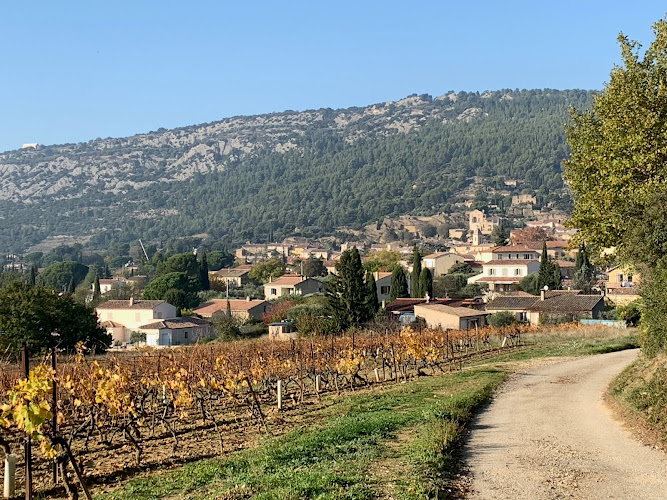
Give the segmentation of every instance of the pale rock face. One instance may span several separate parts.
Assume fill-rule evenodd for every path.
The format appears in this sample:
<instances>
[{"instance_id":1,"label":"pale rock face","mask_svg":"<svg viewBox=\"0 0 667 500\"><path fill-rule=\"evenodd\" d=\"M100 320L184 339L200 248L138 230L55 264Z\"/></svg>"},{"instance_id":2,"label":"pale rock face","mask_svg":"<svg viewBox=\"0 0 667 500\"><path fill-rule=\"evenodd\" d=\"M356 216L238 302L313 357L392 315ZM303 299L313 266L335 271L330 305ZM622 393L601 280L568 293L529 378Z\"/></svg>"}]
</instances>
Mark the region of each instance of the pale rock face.
<instances>
[{"instance_id":1,"label":"pale rock face","mask_svg":"<svg viewBox=\"0 0 667 500\"><path fill-rule=\"evenodd\" d=\"M448 123L458 120L470 121L481 115L478 108L468 109L457 115L452 113L457 94L451 93L433 99L413 95L394 102L385 102L366 107L341 110L326 109L229 118L216 122L119 138L96 139L86 143L44 146L0 153L0 199L31 204L54 198L66 199L92 196L96 193L121 194L145 188L157 183L164 184L192 179L195 175L226 171L230 162L267 148L281 155L301 148L301 139L312 126L334 131L348 143L353 143L371 133L383 136L409 133L423 126L430 120Z\"/></svg>"}]
</instances>

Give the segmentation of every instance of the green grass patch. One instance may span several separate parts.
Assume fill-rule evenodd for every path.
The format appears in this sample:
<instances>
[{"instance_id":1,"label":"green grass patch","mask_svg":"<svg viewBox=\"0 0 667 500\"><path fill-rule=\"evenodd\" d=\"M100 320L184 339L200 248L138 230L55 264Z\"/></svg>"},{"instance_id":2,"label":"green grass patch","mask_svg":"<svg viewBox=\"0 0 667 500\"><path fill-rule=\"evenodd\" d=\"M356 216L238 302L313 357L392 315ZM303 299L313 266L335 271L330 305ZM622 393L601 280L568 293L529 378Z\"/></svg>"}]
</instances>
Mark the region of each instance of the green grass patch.
<instances>
[{"instance_id":1,"label":"green grass patch","mask_svg":"<svg viewBox=\"0 0 667 500\"><path fill-rule=\"evenodd\" d=\"M443 491L450 483L459 463L458 454L466 429L474 415L507 376L501 362L514 362L536 357L567 356L608 352L635 347L637 343L636 334L626 331L602 331L598 329L585 334L579 330L551 335L535 335L525 339L528 346L457 373L423 378L408 383L390 384L334 399L334 404L319 412L317 425L292 431L280 437L266 437L257 448L233 453L223 459L204 460L186 465L177 470L154 474L147 478L134 480L121 489L103 497L112 500L169 498L216 499L364 499L386 497L409 499L433 498L435 491Z\"/></svg>"}]
</instances>

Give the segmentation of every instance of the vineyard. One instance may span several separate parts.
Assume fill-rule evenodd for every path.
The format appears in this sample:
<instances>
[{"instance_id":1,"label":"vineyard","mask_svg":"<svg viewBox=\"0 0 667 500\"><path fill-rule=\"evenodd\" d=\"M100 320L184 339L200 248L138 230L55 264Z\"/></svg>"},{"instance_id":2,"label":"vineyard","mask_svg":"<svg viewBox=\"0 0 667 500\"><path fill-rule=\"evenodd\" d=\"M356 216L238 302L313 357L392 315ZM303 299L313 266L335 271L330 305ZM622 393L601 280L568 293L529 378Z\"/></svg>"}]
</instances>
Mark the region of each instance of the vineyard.
<instances>
[{"instance_id":1,"label":"vineyard","mask_svg":"<svg viewBox=\"0 0 667 500\"><path fill-rule=\"evenodd\" d=\"M281 423L291 414L307 415L308 408L325 393L339 393L374 384L395 383L460 369L465 361L490 355L498 350L516 347L525 328L513 327L507 330L452 331L403 329L397 332L360 332L351 337L316 337L286 342L246 341L90 357L81 349L73 356L58 355L34 361L28 379L17 365L3 366L0 375L0 449L18 456L17 485L25 485L23 449L26 438L32 440L32 478L36 491L49 495L68 494L73 497L87 493L84 484L106 484L167 463L179 463L227 453L266 433L281 433Z\"/></svg>"}]
</instances>

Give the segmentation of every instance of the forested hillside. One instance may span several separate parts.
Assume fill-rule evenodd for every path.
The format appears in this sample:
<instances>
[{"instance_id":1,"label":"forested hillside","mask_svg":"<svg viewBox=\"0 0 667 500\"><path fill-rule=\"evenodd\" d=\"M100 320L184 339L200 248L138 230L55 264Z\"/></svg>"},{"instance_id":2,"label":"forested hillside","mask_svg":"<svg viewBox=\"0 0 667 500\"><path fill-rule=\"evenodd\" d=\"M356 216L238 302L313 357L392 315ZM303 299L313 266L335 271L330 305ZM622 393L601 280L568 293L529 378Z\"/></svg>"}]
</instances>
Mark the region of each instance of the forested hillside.
<instances>
[{"instance_id":1,"label":"forested hillside","mask_svg":"<svg viewBox=\"0 0 667 500\"><path fill-rule=\"evenodd\" d=\"M98 139L87 142L0 153L0 251L22 251L47 237L57 235L92 235L91 246L98 247L139 238L160 243L172 238L204 233L231 244L246 240L261 241L280 238L298 229L302 234L314 236L331 233L340 226L358 226L388 216L446 212L475 178L488 188L504 187L504 179L526 179L520 189L535 192L542 201L554 201L563 187L561 162L568 153L563 127L570 105L582 110L590 105L591 92L579 90L504 90L495 92L446 94L434 99L424 94L364 108L330 109L230 118L218 122L115 139Z\"/></svg>"}]
</instances>

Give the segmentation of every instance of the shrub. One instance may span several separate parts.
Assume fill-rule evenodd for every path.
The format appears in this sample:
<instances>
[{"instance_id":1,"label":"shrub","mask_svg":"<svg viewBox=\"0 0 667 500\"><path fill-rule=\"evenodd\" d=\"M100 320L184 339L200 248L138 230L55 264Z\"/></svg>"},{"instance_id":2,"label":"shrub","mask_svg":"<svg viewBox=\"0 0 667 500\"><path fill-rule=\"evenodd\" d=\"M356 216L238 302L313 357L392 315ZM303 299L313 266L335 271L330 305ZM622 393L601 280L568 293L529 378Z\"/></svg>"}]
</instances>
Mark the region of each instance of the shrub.
<instances>
[{"instance_id":1,"label":"shrub","mask_svg":"<svg viewBox=\"0 0 667 500\"><path fill-rule=\"evenodd\" d=\"M501 311L487 316L487 321L489 325L495 328L498 328L510 326L516 322L514 314L508 311Z\"/></svg>"}]
</instances>

